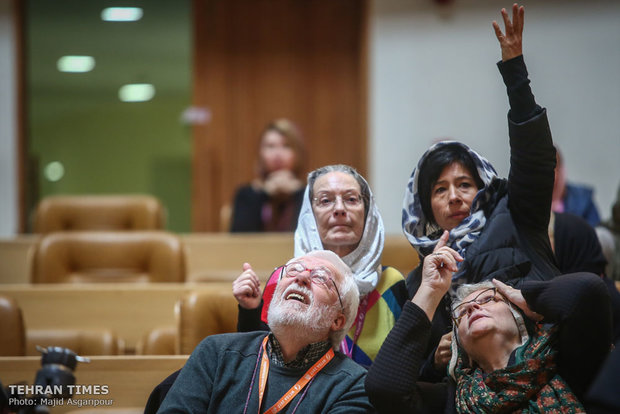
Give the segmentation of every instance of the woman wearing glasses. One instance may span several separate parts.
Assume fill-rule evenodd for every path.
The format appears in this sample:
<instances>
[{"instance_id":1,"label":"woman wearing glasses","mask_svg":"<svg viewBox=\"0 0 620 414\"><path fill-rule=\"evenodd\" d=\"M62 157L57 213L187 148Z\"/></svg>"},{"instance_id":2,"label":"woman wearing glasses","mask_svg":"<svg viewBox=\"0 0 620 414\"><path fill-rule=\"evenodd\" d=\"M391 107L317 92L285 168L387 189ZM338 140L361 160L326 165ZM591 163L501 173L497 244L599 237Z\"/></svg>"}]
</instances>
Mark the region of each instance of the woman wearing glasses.
<instances>
[{"instance_id":1,"label":"woman wearing glasses","mask_svg":"<svg viewBox=\"0 0 620 414\"><path fill-rule=\"evenodd\" d=\"M583 397L609 351L611 342L611 317L609 295L601 279L591 273L577 273L558 277L548 281L528 281L518 290L496 280L459 286L450 311L453 322L453 351L447 381L436 383L419 382L419 374L430 335L431 321L452 283L452 275L463 257L445 245L449 234L445 231L433 253L424 260L420 287L411 301L405 305L402 315L384 343L366 379L366 389L373 404L381 412L460 412L584 412Z\"/></svg>"},{"instance_id":2,"label":"woman wearing glasses","mask_svg":"<svg viewBox=\"0 0 620 414\"><path fill-rule=\"evenodd\" d=\"M433 253L424 258L421 285L413 299L404 306L402 315L384 343L366 379L366 389L373 404L381 412L397 413L402 412L584 412L583 397L610 349L611 339L611 317L609 295L601 279L591 273L576 273L557 277L549 281L528 281L518 290L496 280L459 286L450 311L453 322L453 352L447 381L436 383L419 382L419 372L430 335L431 321L452 282L452 275L463 257L445 245L449 234L445 232Z\"/></svg>"},{"instance_id":3,"label":"woman wearing glasses","mask_svg":"<svg viewBox=\"0 0 620 414\"><path fill-rule=\"evenodd\" d=\"M403 275L395 268L381 266L380 260L384 244L384 230L382 220L367 182L354 168L344 165L329 165L310 172L295 233L295 258L315 250L330 250L336 253L353 271L360 294L360 303L354 325L340 345L341 351L363 366L371 365L383 341L399 316L403 305L407 299L407 292ZM245 263L243 272L233 284L233 293L239 303L238 331L268 330L267 312L278 279L282 274L282 268L278 268L271 276L261 296L260 282L250 265Z\"/></svg>"},{"instance_id":4,"label":"woman wearing glasses","mask_svg":"<svg viewBox=\"0 0 620 414\"><path fill-rule=\"evenodd\" d=\"M507 89L510 106L508 117L510 144L510 170L508 179L500 178L488 161L466 145L452 141L439 142L427 150L412 173L405 195L403 209L403 230L421 258L431 253L443 232L449 231L448 245L465 258L454 275L450 296L462 283L473 283L492 278L518 283L527 280L547 280L559 274L547 233L554 180L555 152L545 110L537 104L532 93L522 53L522 35L525 9L514 4L512 8L512 21L504 8L501 12L505 28L503 33L496 21L492 24L501 48L502 59L498 66ZM450 355L451 322L448 312L450 298L447 294L439 311L435 313L427 354L429 358L423 369L423 379L440 381L445 375ZM421 265L406 278L411 298L421 284Z\"/></svg>"}]
</instances>

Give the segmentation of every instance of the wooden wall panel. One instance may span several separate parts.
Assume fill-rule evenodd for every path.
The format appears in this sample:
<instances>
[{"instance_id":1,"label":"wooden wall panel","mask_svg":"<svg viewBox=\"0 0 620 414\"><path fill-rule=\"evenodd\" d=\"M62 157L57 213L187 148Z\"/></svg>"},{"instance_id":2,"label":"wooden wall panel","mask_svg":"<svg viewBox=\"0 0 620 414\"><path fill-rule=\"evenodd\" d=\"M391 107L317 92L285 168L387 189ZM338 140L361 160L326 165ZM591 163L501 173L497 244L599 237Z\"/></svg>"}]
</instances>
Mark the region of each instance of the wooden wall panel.
<instances>
[{"instance_id":1,"label":"wooden wall panel","mask_svg":"<svg viewBox=\"0 0 620 414\"><path fill-rule=\"evenodd\" d=\"M236 187L253 179L259 134L270 119L288 117L299 125L304 134L307 147L306 170L330 163L345 163L355 166L364 175L366 171L366 63L366 0L194 0L195 41L194 48L194 105L210 109L212 117L209 123L194 127L192 222L193 231L218 231L220 206L231 202Z\"/></svg>"}]
</instances>

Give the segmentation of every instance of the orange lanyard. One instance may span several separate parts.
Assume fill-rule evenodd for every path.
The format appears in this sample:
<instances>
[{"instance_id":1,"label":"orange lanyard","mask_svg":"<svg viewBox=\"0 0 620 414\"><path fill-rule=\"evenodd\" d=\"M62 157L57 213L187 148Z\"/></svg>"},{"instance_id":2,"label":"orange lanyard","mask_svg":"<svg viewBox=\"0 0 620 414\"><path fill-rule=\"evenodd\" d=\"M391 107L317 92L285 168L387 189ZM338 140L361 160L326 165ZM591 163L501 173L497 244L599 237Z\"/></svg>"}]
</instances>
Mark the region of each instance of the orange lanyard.
<instances>
[{"instance_id":1,"label":"orange lanyard","mask_svg":"<svg viewBox=\"0 0 620 414\"><path fill-rule=\"evenodd\" d=\"M309 368L307 372L298 380L296 384L291 387L274 405L265 412L267 414L274 414L282 410L314 377L320 370L324 368L334 355L334 351L331 347L313 366ZM266 386L269 369L269 360L266 349L266 344L268 340L268 336L263 339L262 346L263 351L259 376L259 414Z\"/></svg>"}]
</instances>

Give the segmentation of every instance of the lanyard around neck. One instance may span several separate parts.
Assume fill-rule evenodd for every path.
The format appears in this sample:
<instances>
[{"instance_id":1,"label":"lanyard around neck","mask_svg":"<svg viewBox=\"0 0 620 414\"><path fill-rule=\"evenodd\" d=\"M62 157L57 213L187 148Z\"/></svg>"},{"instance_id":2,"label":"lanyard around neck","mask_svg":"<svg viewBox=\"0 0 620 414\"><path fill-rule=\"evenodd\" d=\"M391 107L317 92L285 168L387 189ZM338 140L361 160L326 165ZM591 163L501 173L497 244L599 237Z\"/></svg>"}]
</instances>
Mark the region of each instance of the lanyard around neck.
<instances>
[{"instance_id":1,"label":"lanyard around neck","mask_svg":"<svg viewBox=\"0 0 620 414\"><path fill-rule=\"evenodd\" d=\"M353 358L352 354L363 329L365 318L367 311L368 307L369 295L366 295L362 300L358 308L358 313L356 317L355 325L356 327L354 336L352 339L352 343L350 347L348 345L345 337L342 341L341 346L341 351L350 358Z\"/></svg>"},{"instance_id":2,"label":"lanyard around neck","mask_svg":"<svg viewBox=\"0 0 620 414\"><path fill-rule=\"evenodd\" d=\"M314 378L316 374L326 366L329 361L333 358L334 354L333 348L330 348L313 366L309 368L303 376L270 408L264 413L269 414L273 414L280 411ZM268 340L268 336L266 336L262 343L262 357L260 366L259 381L259 414L266 386L269 369L269 358L267 355L266 344Z\"/></svg>"}]
</instances>

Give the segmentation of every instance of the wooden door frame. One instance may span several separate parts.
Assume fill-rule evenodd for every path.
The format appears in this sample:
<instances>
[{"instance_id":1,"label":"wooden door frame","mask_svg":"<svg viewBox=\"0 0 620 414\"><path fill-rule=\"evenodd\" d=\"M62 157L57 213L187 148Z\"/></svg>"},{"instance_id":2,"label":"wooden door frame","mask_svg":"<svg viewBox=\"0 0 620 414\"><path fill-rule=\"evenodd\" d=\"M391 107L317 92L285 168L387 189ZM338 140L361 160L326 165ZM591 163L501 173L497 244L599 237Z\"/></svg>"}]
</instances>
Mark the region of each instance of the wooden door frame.
<instances>
[{"instance_id":1,"label":"wooden door frame","mask_svg":"<svg viewBox=\"0 0 620 414\"><path fill-rule=\"evenodd\" d=\"M27 187L28 183L27 152L28 145L27 134L27 123L26 100L27 93L25 72L27 71L25 53L26 53L25 30L25 1L15 0L11 0L11 6L13 14L15 47L15 68L16 100L15 102L16 114L15 122L16 132L15 140L16 144L16 160L17 198L16 202L17 214L17 233L25 233L28 229L28 212Z\"/></svg>"}]
</instances>

